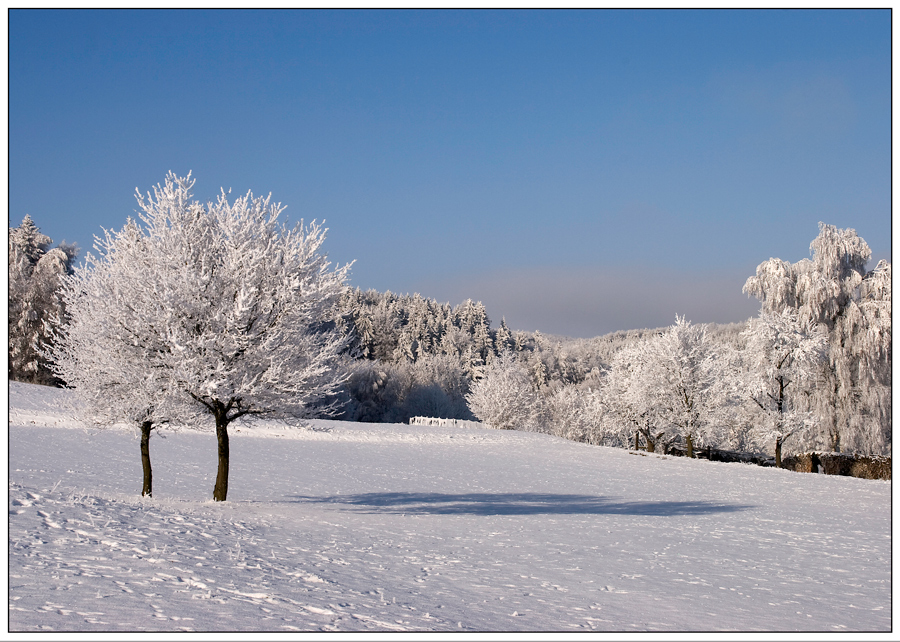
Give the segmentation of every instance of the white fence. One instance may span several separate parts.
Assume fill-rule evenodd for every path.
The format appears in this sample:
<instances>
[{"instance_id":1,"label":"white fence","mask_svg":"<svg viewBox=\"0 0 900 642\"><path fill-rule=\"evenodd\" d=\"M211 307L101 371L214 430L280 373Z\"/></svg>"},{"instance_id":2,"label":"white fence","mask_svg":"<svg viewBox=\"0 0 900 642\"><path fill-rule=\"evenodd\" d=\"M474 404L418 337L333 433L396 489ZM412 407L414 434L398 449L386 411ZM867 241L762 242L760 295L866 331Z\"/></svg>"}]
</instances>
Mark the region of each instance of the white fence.
<instances>
[{"instance_id":1,"label":"white fence","mask_svg":"<svg viewBox=\"0 0 900 642\"><path fill-rule=\"evenodd\" d=\"M409 421L409 425L434 426L442 427L479 428L486 428L485 424L475 421L428 417L412 417Z\"/></svg>"}]
</instances>

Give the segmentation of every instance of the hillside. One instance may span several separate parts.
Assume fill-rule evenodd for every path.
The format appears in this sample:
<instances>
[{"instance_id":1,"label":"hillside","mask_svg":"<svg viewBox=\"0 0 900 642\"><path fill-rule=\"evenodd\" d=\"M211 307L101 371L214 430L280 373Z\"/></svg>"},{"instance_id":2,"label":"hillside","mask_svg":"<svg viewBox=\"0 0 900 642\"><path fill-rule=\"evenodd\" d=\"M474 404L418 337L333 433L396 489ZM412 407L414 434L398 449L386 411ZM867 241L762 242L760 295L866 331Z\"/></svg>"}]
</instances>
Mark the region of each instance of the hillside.
<instances>
[{"instance_id":1,"label":"hillside","mask_svg":"<svg viewBox=\"0 0 900 642\"><path fill-rule=\"evenodd\" d=\"M151 439L155 498L141 499L138 440L128 429L86 430L73 420L67 391L10 382L9 459L9 625L11 631L525 631L891 631L891 482L795 473L768 468L654 456L572 442L541 434L482 429L313 421L310 429L289 429L277 424L232 428L229 502L211 502L217 444L212 433L167 430Z\"/></svg>"}]
</instances>

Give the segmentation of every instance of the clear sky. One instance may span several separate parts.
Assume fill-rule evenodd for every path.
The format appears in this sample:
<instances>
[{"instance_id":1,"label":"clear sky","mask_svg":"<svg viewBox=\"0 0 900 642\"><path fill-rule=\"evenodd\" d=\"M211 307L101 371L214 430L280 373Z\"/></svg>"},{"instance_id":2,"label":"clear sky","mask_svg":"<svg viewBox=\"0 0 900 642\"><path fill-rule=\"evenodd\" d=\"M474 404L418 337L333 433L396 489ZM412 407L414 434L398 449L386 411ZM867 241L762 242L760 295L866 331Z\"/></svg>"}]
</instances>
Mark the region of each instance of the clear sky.
<instances>
[{"instance_id":1,"label":"clear sky","mask_svg":"<svg viewBox=\"0 0 900 642\"><path fill-rule=\"evenodd\" d=\"M465 297L483 301L495 326L503 315L511 328L586 337L617 330L669 325L678 313L697 323L743 321L759 309L740 289L759 263L773 256L793 261L806 257L820 221L857 230L879 258L891 259L891 11L632 10L542 11L104 11L10 10L9 15L9 217L16 226L27 212L53 241L74 241L87 251L100 227L119 228L135 211L134 188L146 192L171 170L182 175L192 170L197 198L211 201L222 187L237 193L269 194L285 205L289 221L325 219L329 232L325 247L333 262L355 261L350 284L460 303Z\"/></svg>"}]
</instances>

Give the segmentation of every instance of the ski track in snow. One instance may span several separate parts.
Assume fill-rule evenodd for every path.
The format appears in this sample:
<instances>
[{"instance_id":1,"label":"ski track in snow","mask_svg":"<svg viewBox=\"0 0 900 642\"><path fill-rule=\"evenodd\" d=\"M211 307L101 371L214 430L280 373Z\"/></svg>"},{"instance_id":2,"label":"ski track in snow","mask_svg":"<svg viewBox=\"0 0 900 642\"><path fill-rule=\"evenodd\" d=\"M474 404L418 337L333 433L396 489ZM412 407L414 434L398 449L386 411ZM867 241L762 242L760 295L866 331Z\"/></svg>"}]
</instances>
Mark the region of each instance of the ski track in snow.
<instances>
[{"instance_id":1,"label":"ski track in snow","mask_svg":"<svg viewBox=\"0 0 900 642\"><path fill-rule=\"evenodd\" d=\"M72 418L66 392L11 382L9 452L9 628L18 631L891 631L890 482L800 474L745 465L690 461L572 443L543 435L483 429L311 422L318 430L287 429L276 424L232 428L229 502L209 502L215 473L215 437L198 431L165 432L151 439L155 498L141 498L139 444L132 430L83 430Z\"/></svg>"}]
</instances>

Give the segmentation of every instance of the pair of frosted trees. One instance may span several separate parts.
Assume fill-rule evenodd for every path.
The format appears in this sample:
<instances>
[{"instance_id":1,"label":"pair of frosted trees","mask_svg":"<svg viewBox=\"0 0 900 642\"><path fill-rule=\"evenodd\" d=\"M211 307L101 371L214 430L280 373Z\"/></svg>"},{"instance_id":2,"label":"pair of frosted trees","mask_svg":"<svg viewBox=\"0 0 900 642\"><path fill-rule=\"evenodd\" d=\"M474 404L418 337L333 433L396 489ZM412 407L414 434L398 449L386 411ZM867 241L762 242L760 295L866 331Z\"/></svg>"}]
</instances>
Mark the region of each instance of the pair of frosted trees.
<instances>
[{"instance_id":1,"label":"pair of frosted trees","mask_svg":"<svg viewBox=\"0 0 900 642\"><path fill-rule=\"evenodd\" d=\"M239 418L273 417L291 422L315 413L325 414L345 375L334 364L346 340L331 322L333 308L343 290L349 266L332 268L319 250L326 231L314 222L288 229L277 220L283 207L249 193L230 204L223 190L217 201L204 205L192 199L193 179L171 174L149 194L137 194L142 225L131 219L119 232L107 232L95 245L100 256L87 255L84 266L64 281L63 292L67 315L57 324L55 341L49 352L57 374L76 390L90 419L99 423L128 422L140 427L144 481L142 494L153 494L148 442L152 429L162 424L199 424L214 419L218 451L218 467L213 499L224 502L228 488L229 451L228 424Z\"/></svg>"}]
</instances>

